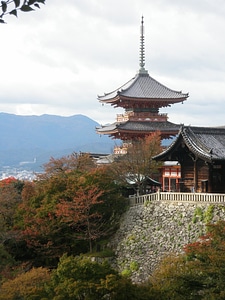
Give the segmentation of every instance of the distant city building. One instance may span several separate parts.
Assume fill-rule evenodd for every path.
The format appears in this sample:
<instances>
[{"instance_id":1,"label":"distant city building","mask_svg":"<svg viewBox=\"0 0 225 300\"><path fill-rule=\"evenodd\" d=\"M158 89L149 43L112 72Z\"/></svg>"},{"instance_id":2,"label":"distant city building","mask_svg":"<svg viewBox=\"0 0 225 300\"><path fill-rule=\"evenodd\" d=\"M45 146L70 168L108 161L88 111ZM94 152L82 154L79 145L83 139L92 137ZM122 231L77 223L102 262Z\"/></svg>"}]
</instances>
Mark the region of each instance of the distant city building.
<instances>
[{"instance_id":1,"label":"distant city building","mask_svg":"<svg viewBox=\"0 0 225 300\"><path fill-rule=\"evenodd\" d=\"M3 167L3 168L0 172L0 180L3 180L12 177L18 180L31 181L35 180L37 177L37 173L31 170L24 170L15 168L7 167Z\"/></svg>"}]
</instances>

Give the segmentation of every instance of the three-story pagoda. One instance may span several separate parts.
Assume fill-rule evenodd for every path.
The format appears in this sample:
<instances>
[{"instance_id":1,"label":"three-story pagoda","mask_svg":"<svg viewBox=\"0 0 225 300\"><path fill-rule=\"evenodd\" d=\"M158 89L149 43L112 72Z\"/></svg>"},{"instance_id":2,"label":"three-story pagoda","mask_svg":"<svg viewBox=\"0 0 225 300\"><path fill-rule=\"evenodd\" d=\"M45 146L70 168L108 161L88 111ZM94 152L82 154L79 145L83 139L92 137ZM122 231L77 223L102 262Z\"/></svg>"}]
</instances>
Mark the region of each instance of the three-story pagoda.
<instances>
[{"instance_id":1,"label":"three-story pagoda","mask_svg":"<svg viewBox=\"0 0 225 300\"><path fill-rule=\"evenodd\" d=\"M102 96L98 96L99 101L104 104L110 104L115 107L121 107L125 110L124 114L117 115L117 119L115 123L98 128L97 133L102 134L106 134L116 139L120 139L125 142L132 141L139 138L143 138L148 135L156 131L160 131L162 139L175 136L179 132L180 125L169 122L167 114L158 113L160 108L171 106L171 104L179 103L187 100L189 94L173 90L160 83L149 75L145 67L144 31L144 24L142 16L141 24L140 47L140 68L136 76L123 85L119 88Z\"/></svg>"}]
</instances>

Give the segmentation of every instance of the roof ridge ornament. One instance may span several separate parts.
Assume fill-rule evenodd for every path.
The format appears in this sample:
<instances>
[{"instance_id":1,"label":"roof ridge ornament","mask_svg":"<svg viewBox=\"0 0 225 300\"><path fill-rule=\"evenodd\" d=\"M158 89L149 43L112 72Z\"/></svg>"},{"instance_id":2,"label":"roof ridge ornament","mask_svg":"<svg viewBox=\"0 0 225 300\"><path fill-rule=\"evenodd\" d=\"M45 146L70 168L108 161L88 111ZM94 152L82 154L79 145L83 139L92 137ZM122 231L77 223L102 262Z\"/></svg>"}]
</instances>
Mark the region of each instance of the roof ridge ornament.
<instances>
[{"instance_id":1,"label":"roof ridge ornament","mask_svg":"<svg viewBox=\"0 0 225 300\"><path fill-rule=\"evenodd\" d=\"M144 38L144 17L142 16L140 31L140 61L139 66L140 64L139 74L147 74L148 72L149 71L145 70L145 55Z\"/></svg>"}]
</instances>

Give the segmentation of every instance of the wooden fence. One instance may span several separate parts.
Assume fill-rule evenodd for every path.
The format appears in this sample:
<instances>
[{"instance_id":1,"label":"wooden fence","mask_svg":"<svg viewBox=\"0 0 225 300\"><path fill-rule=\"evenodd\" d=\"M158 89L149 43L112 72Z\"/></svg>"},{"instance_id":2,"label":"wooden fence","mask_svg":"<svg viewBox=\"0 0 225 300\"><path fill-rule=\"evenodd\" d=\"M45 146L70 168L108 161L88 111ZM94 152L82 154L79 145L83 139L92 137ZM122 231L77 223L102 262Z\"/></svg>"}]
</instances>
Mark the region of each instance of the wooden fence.
<instances>
[{"instance_id":1,"label":"wooden fence","mask_svg":"<svg viewBox=\"0 0 225 300\"><path fill-rule=\"evenodd\" d=\"M147 202L157 201L176 202L198 202L219 203L225 203L225 194L221 194L199 193L190 193L168 192L162 192L158 191L158 192L150 194L142 195L133 195L129 197L131 206L140 205L142 205Z\"/></svg>"}]
</instances>

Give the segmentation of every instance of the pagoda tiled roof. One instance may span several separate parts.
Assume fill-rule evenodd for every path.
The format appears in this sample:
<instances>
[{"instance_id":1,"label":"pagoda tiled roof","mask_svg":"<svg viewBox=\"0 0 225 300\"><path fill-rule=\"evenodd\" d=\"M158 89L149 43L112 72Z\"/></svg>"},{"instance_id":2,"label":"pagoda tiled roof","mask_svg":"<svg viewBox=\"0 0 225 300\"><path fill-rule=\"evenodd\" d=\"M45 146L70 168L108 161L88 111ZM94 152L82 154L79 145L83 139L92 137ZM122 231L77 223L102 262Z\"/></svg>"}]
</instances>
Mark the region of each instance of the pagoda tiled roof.
<instances>
[{"instance_id":1,"label":"pagoda tiled roof","mask_svg":"<svg viewBox=\"0 0 225 300\"><path fill-rule=\"evenodd\" d=\"M114 98L118 98L118 96L124 96L124 97L140 99L147 100L170 100L173 102L171 103L185 101L189 94L173 90L160 83L153 78L146 72L144 73L140 72L125 84L119 88L113 91L102 96L98 96L98 100L101 102L108 102L113 101Z\"/></svg>"},{"instance_id":2,"label":"pagoda tiled roof","mask_svg":"<svg viewBox=\"0 0 225 300\"><path fill-rule=\"evenodd\" d=\"M225 160L225 127L201 127L185 126L181 126L177 139L163 152L155 157L155 159L160 160L171 160L168 158L174 159L177 151L179 151L179 146L182 146L182 148L187 147L191 153L193 153L196 157L208 162L218 161Z\"/></svg>"},{"instance_id":3,"label":"pagoda tiled roof","mask_svg":"<svg viewBox=\"0 0 225 300\"><path fill-rule=\"evenodd\" d=\"M125 123L123 123L119 125L118 126L119 129L128 130L148 131L153 131L160 130L158 131L174 130L179 130L179 128L180 126L167 121L161 122L138 122L128 121Z\"/></svg>"},{"instance_id":4,"label":"pagoda tiled roof","mask_svg":"<svg viewBox=\"0 0 225 300\"><path fill-rule=\"evenodd\" d=\"M103 134L107 132L120 131L137 131L150 132L159 130L164 132L169 131L179 131L180 125L172 123L167 121L161 122L150 122L126 121L128 122L119 123L115 122L115 123L109 125L103 126L102 127L97 129L98 134Z\"/></svg>"}]
</instances>

